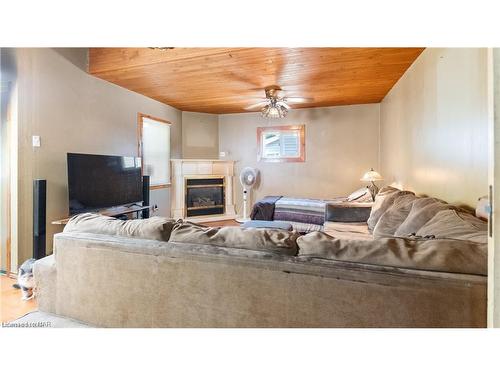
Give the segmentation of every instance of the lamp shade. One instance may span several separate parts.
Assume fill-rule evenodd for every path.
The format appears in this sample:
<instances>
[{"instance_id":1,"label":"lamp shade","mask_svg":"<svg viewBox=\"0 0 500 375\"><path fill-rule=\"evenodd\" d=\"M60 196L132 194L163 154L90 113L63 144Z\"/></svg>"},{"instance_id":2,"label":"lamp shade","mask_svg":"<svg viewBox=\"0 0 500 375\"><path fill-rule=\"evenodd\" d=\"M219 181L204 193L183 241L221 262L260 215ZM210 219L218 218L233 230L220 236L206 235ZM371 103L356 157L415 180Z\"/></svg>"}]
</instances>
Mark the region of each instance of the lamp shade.
<instances>
[{"instance_id":1,"label":"lamp shade","mask_svg":"<svg viewBox=\"0 0 500 375\"><path fill-rule=\"evenodd\" d=\"M371 170L365 173L361 179L361 181L368 181L366 182L378 181L383 180L382 176L377 172L372 169L374 168L371 168Z\"/></svg>"}]
</instances>

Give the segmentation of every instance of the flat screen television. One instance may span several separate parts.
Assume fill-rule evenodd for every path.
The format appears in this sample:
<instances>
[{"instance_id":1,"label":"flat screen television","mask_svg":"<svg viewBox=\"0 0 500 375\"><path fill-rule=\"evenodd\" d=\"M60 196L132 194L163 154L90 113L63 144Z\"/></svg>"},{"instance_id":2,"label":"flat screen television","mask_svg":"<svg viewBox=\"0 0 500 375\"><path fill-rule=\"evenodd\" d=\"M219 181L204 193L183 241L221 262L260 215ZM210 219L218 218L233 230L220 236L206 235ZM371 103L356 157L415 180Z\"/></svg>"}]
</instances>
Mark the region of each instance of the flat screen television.
<instances>
[{"instance_id":1,"label":"flat screen television","mask_svg":"<svg viewBox=\"0 0 500 375\"><path fill-rule=\"evenodd\" d=\"M105 208L136 203L143 201L142 188L141 158L133 157L68 153L67 158L68 175L69 207L70 214L96 211Z\"/></svg>"}]
</instances>

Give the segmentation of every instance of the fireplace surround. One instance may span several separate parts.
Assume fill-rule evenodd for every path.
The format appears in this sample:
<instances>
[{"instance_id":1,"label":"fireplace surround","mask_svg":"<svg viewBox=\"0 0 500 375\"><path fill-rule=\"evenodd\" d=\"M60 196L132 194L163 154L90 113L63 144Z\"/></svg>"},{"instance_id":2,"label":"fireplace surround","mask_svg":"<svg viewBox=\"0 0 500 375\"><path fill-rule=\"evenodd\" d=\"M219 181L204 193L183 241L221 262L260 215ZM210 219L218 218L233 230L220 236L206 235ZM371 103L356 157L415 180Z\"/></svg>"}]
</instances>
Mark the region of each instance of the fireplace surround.
<instances>
[{"instance_id":1,"label":"fireplace surround","mask_svg":"<svg viewBox=\"0 0 500 375\"><path fill-rule=\"evenodd\" d=\"M233 198L234 178L234 161L202 159L171 159L172 175L171 198L171 216L175 218L188 219L195 222L226 220L236 218Z\"/></svg>"}]
</instances>

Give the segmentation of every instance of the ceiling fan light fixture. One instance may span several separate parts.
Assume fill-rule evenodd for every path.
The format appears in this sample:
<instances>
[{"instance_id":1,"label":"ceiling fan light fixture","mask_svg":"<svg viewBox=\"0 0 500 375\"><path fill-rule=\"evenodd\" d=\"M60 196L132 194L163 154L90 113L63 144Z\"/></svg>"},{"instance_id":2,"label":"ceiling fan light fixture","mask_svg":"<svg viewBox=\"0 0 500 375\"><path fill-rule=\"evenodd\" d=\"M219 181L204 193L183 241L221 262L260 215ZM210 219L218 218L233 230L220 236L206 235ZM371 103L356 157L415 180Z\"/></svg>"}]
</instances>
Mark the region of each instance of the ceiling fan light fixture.
<instances>
[{"instance_id":1,"label":"ceiling fan light fixture","mask_svg":"<svg viewBox=\"0 0 500 375\"><path fill-rule=\"evenodd\" d=\"M285 107L276 103L270 103L263 108L261 112L261 115L266 118L283 118L287 115L288 111Z\"/></svg>"}]
</instances>

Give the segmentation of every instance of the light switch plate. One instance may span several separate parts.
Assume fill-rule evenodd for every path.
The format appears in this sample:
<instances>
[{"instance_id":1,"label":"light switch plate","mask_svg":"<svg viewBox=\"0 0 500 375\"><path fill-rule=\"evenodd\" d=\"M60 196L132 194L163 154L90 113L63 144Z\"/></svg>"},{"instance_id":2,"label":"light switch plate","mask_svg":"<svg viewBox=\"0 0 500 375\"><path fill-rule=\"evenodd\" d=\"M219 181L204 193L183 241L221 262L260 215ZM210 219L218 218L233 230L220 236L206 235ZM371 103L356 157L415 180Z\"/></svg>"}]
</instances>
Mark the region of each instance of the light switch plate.
<instances>
[{"instance_id":1,"label":"light switch plate","mask_svg":"<svg viewBox=\"0 0 500 375\"><path fill-rule=\"evenodd\" d=\"M227 153L225 151L221 151L220 153L219 151L219 157L221 157L222 158L227 156Z\"/></svg>"},{"instance_id":2,"label":"light switch plate","mask_svg":"<svg viewBox=\"0 0 500 375\"><path fill-rule=\"evenodd\" d=\"M33 136L32 137L32 143L33 147L41 147L41 140L40 136L35 135Z\"/></svg>"}]
</instances>

